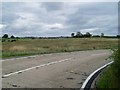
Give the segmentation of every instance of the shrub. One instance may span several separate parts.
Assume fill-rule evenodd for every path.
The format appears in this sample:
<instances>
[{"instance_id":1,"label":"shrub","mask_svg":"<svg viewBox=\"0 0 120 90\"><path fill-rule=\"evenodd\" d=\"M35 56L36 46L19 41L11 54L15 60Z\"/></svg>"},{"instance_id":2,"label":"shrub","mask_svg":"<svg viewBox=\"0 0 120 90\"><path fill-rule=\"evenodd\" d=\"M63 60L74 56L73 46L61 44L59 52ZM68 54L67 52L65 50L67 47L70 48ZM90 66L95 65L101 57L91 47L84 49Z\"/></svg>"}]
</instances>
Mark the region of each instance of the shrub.
<instances>
[{"instance_id":1,"label":"shrub","mask_svg":"<svg viewBox=\"0 0 120 90\"><path fill-rule=\"evenodd\" d=\"M112 56L112 57L114 60L114 62L112 66L114 73L116 76L117 77L118 77L119 82L120 80L120 51L118 49L116 52L115 50Z\"/></svg>"}]
</instances>

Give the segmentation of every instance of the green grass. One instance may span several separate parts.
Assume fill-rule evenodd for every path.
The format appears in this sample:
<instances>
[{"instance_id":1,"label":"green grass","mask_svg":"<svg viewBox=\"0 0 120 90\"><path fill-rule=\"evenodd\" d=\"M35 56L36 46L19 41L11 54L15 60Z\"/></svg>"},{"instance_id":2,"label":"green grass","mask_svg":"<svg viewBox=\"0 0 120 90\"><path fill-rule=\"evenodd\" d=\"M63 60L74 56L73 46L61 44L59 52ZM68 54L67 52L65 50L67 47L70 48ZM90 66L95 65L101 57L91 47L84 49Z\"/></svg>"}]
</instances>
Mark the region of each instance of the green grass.
<instances>
[{"instance_id":1,"label":"green grass","mask_svg":"<svg viewBox=\"0 0 120 90\"><path fill-rule=\"evenodd\" d=\"M22 56L30 55L41 54L48 53L65 52L78 51L85 50L102 49L108 49L117 48L118 46L118 41L117 39L101 38L61 38L59 39L18 39L17 41L13 42L8 42L9 40L4 41L6 42L2 42L2 58L6 58Z\"/></svg>"},{"instance_id":2,"label":"green grass","mask_svg":"<svg viewBox=\"0 0 120 90\"><path fill-rule=\"evenodd\" d=\"M118 50L116 51L114 51L113 55L111 57L114 61L114 63L104 72L100 78L97 83L97 88L101 89L102 88L117 88L117 90L119 90L120 88L120 51Z\"/></svg>"},{"instance_id":3,"label":"green grass","mask_svg":"<svg viewBox=\"0 0 120 90\"><path fill-rule=\"evenodd\" d=\"M111 67L109 67L102 75L97 83L96 87L101 90L103 88L120 88L119 84L120 84L118 81L118 78L115 76L113 71Z\"/></svg>"}]
</instances>

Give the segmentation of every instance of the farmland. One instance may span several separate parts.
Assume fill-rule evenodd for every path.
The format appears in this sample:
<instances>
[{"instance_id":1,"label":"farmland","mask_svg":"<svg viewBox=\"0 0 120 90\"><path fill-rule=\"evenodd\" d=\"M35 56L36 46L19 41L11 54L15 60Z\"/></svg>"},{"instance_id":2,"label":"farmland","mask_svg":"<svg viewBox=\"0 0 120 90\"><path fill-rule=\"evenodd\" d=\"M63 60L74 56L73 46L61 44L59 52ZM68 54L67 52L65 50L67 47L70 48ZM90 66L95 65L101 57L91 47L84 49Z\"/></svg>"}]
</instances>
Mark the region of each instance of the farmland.
<instances>
[{"instance_id":1,"label":"farmland","mask_svg":"<svg viewBox=\"0 0 120 90\"><path fill-rule=\"evenodd\" d=\"M40 54L52 53L65 52L78 51L89 50L108 49L113 49L118 48L118 39L114 38L58 38L54 39L17 39L16 41L12 42L7 42L9 41L3 42L2 43L2 58L9 58L23 56L33 55Z\"/></svg>"}]
</instances>

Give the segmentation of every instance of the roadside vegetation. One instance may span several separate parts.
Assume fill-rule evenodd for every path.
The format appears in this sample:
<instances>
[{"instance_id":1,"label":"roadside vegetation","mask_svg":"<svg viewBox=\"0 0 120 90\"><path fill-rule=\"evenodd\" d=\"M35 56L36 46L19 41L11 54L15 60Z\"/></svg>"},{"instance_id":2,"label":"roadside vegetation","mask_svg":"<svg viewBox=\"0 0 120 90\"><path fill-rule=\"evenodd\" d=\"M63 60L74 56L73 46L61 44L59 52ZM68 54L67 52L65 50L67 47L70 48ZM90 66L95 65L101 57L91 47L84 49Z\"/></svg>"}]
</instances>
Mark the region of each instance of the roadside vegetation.
<instances>
[{"instance_id":1,"label":"roadside vegetation","mask_svg":"<svg viewBox=\"0 0 120 90\"><path fill-rule=\"evenodd\" d=\"M118 88L119 90L120 86L120 51L118 50L116 51L114 51L113 55L111 57L114 61L114 62L102 75L97 83L97 86L95 86L99 89L98 90L102 88L107 88L105 89L110 88Z\"/></svg>"}]
</instances>

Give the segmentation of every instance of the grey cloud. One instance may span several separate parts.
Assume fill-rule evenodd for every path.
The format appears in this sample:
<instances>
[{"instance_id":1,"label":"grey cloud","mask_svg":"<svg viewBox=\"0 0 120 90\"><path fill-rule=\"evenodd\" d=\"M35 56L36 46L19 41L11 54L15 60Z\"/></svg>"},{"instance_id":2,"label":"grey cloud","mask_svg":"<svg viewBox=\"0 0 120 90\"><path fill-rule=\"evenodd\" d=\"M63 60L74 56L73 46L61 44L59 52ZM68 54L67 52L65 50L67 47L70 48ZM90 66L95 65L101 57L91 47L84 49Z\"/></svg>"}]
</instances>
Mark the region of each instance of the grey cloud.
<instances>
[{"instance_id":1,"label":"grey cloud","mask_svg":"<svg viewBox=\"0 0 120 90\"><path fill-rule=\"evenodd\" d=\"M5 24L11 24L14 20L18 18L19 16L12 13L4 12L3 10L2 19L2 23Z\"/></svg>"},{"instance_id":2,"label":"grey cloud","mask_svg":"<svg viewBox=\"0 0 120 90\"><path fill-rule=\"evenodd\" d=\"M84 5L84 6L79 8L78 12L83 14L90 15L96 15L94 16L99 15L114 15L112 14L116 15L117 14L118 4L119 3L111 2L106 2L102 3L104 2L98 2L100 3L96 2L98 3L93 2L95 3L91 3Z\"/></svg>"},{"instance_id":3,"label":"grey cloud","mask_svg":"<svg viewBox=\"0 0 120 90\"><path fill-rule=\"evenodd\" d=\"M117 29L112 27L116 25L117 28L117 3L92 3L88 4L88 5L88 6L79 7L79 8L76 12L72 14L67 17L66 25L69 25L69 29L71 29L71 31L76 31L74 30L75 28L77 32L77 30L79 31L85 29L94 28L98 28L103 29L102 32L108 33L108 35L111 29L111 27L114 31L114 35L117 31ZM98 34L99 31L99 35L101 31L96 30L96 31L93 32ZM72 29L71 27L72 25Z\"/></svg>"},{"instance_id":4,"label":"grey cloud","mask_svg":"<svg viewBox=\"0 0 120 90\"><path fill-rule=\"evenodd\" d=\"M52 2L45 2L43 3L3 3L2 10L3 8L3 13L2 15L3 21L2 23L6 25L7 25L7 27L3 29L3 34L5 33L9 33L10 35L27 36L71 36L69 35L73 32L76 32L82 30L99 28L91 32L95 34L100 34L100 32L102 32L109 35L116 35L117 31L117 7L117 3L73 3L75 4L70 3ZM54 27L55 24L59 25L63 25L63 28ZM21 19L18 18L22 18L22 22ZM15 25L17 24L18 26Z\"/></svg>"},{"instance_id":5,"label":"grey cloud","mask_svg":"<svg viewBox=\"0 0 120 90\"><path fill-rule=\"evenodd\" d=\"M61 2L46 2L42 3L42 6L46 8L47 11L54 11L62 9L62 8L64 4Z\"/></svg>"}]
</instances>

